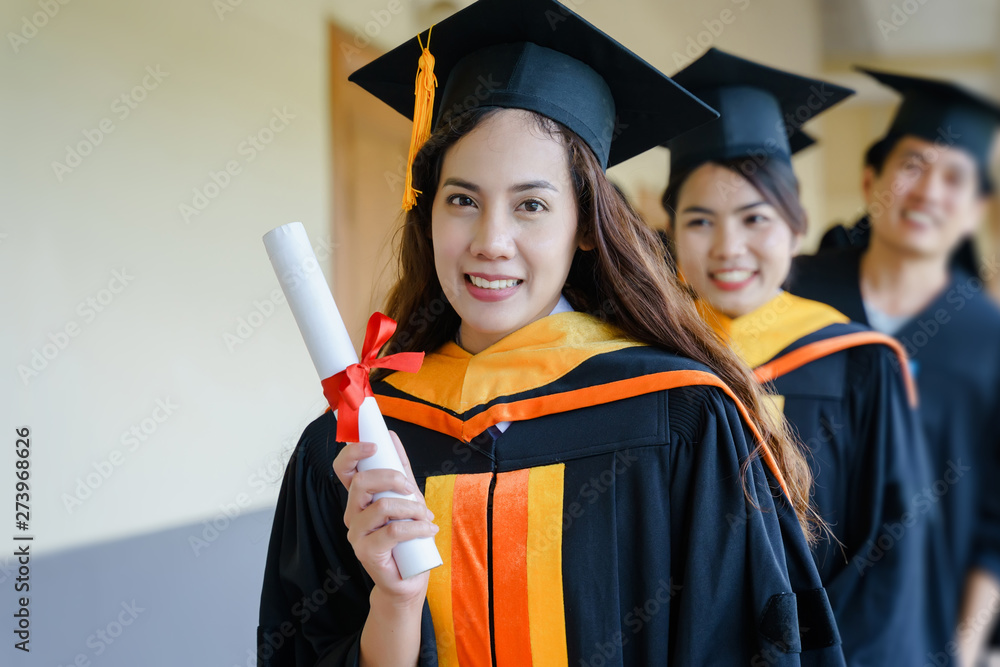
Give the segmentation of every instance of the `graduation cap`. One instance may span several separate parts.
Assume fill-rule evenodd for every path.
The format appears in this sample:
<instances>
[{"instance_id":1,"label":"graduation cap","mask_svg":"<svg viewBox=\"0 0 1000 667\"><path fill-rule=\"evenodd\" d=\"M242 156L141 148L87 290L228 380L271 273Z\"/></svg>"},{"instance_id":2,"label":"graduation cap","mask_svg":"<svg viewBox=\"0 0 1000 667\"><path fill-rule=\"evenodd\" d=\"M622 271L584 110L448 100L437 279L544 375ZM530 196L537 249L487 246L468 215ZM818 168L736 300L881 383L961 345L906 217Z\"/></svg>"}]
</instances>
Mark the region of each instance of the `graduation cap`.
<instances>
[{"instance_id":1,"label":"graduation cap","mask_svg":"<svg viewBox=\"0 0 1000 667\"><path fill-rule=\"evenodd\" d=\"M930 141L938 141L967 151L975 160L980 169L980 175L986 190L993 189L989 177L989 165L994 131L1000 123L1000 106L995 102L973 92L946 81L896 74L858 67L854 68L901 93L903 98L885 138L888 139L911 135Z\"/></svg>"},{"instance_id":2,"label":"graduation cap","mask_svg":"<svg viewBox=\"0 0 1000 667\"><path fill-rule=\"evenodd\" d=\"M433 26L425 38L415 37L354 72L349 78L414 122L410 163L434 124L438 125L465 111L479 106L524 109L537 112L568 127L585 141L606 168L661 144L679 133L718 117L717 113L625 47L555 0L480 0ZM442 87L442 94L434 99L431 69ZM417 80L418 104L414 105L414 78L418 71L418 60L421 73Z\"/></svg>"},{"instance_id":3,"label":"graduation cap","mask_svg":"<svg viewBox=\"0 0 1000 667\"><path fill-rule=\"evenodd\" d=\"M698 96L721 113L720 118L674 139L666 144L670 151L670 171L675 174L710 160L723 160L763 154L790 163L791 155L814 143L814 139L800 129L802 124L853 94L853 90L815 79L805 77L769 67L711 48L701 58L673 76L674 80Z\"/></svg>"}]
</instances>

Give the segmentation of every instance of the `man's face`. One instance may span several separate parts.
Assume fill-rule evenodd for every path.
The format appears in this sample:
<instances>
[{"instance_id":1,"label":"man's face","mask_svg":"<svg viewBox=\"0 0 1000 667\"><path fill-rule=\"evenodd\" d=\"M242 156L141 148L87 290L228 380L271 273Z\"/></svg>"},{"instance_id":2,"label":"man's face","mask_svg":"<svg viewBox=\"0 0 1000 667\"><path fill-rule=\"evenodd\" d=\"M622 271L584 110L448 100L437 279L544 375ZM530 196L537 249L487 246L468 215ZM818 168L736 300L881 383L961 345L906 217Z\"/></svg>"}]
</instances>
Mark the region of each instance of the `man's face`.
<instances>
[{"instance_id":1,"label":"man's face","mask_svg":"<svg viewBox=\"0 0 1000 667\"><path fill-rule=\"evenodd\" d=\"M863 189L872 225L872 234L885 244L908 255L941 258L948 257L961 241L973 232L982 215L984 199L979 192L979 176L977 162L963 149L941 145L908 135L898 140L888 156L879 175L870 167L866 167L863 179Z\"/></svg>"}]
</instances>

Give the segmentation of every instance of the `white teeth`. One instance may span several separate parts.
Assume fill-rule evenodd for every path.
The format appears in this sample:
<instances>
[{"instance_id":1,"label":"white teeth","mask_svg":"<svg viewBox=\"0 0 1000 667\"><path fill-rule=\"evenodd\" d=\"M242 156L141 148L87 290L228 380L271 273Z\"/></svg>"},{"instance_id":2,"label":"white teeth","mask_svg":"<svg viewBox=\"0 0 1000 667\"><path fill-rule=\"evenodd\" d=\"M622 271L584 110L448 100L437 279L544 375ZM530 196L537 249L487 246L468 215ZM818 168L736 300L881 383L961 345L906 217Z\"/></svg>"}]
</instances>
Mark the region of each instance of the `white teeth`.
<instances>
[{"instance_id":1,"label":"white teeth","mask_svg":"<svg viewBox=\"0 0 1000 667\"><path fill-rule=\"evenodd\" d=\"M917 211L906 211L904 214L907 218L919 224L930 226L934 224L933 218L929 215L925 213Z\"/></svg>"},{"instance_id":2,"label":"white teeth","mask_svg":"<svg viewBox=\"0 0 1000 667\"><path fill-rule=\"evenodd\" d=\"M714 274L715 279L724 282L738 283L747 280L753 275L753 271L743 270L729 270L716 272Z\"/></svg>"},{"instance_id":3,"label":"white teeth","mask_svg":"<svg viewBox=\"0 0 1000 667\"><path fill-rule=\"evenodd\" d=\"M515 286L522 281L516 279L498 280L489 281L479 277L470 275L469 277L471 282L478 287L488 289L503 289Z\"/></svg>"}]
</instances>

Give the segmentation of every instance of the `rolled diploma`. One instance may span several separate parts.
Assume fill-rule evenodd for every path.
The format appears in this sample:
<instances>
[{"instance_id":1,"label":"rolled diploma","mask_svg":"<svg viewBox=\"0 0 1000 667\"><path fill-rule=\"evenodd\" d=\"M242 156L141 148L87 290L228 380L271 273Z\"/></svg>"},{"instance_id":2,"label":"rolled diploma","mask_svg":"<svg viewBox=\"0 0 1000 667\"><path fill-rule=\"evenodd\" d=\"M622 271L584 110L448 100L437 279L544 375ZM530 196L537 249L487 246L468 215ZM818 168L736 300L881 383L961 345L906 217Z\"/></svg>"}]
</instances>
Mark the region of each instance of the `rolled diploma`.
<instances>
[{"instance_id":1,"label":"rolled diploma","mask_svg":"<svg viewBox=\"0 0 1000 667\"><path fill-rule=\"evenodd\" d=\"M321 380L333 376L352 364L358 363L358 358L338 309L320 268L304 228L300 222L294 222L276 228L264 235L263 239L268 255L312 360ZM376 453L358 463L358 470L387 468L403 472L403 468L375 399L367 396L359 410L359 436L361 441L374 442L377 446ZM432 537L415 539L397 545L392 551L400 575L404 579L441 565L442 560ZM415 499L414 495L405 496L391 492L375 494L375 500L384 497Z\"/></svg>"}]
</instances>

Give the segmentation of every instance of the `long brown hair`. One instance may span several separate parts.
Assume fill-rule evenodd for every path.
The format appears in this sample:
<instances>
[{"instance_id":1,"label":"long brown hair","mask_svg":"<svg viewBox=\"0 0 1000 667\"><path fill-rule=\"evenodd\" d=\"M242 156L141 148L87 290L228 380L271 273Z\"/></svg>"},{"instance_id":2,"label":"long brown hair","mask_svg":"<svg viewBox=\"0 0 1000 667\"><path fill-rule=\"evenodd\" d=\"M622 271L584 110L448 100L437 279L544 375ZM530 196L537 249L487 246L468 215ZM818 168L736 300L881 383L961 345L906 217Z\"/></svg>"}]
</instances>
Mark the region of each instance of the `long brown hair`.
<instances>
[{"instance_id":1,"label":"long brown hair","mask_svg":"<svg viewBox=\"0 0 1000 667\"><path fill-rule=\"evenodd\" d=\"M786 484L793 507L807 536L812 539L814 522L809 507L811 474L803 453L781 424L772 419L764 408L761 391L750 372L701 319L692 302L677 283L660 239L615 190L593 152L575 133L542 115L532 113L536 127L565 145L577 200L580 235L594 245L593 251L577 250L563 292L575 310L593 313L621 329L628 337L702 363L718 375L742 402L775 459ZM447 150L495 112L496 108L472 110L456 117L433 134L420 151L414 165L414 185L421 193L416 204L405 216L400 238L398 279L387 298L386 313L400 324L387 351L432 351L454 338L461 320L444 295L435 271L431 241L431 211L439 180L442 161ZM760 455L761 443L752 452L751 458Z\"/></svg>"}]
</instances>

